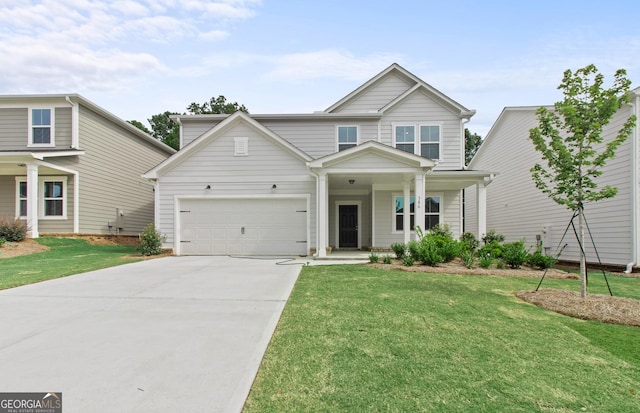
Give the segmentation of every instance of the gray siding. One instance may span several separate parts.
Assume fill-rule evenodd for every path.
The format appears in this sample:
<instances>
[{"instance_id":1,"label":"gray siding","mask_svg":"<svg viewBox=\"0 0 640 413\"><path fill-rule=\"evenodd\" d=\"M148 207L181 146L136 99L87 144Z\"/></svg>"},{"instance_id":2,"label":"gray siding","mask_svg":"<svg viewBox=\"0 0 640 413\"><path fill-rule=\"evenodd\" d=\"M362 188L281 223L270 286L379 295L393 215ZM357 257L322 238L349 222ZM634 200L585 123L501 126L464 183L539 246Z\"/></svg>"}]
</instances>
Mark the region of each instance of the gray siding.
<instances>
[{"instance_id":1,"label":"gray siding","mask_svg":"<svg viewBox=\"0 0 640 413\"><path fill-rule=\"evenodd\" d=\"M26 149L28 142L28 110L25 108L0 108L0 151L11 150Z\"/></svg>"},{"instance_id":2,"label":"gray siding","mask_svg":"<svg viewBox=\"0 0 640 413\"><path fill-rule=\"evenodd\" d=\"M15 215L16 206L15 201L16 189L15 176L0 176L0 217L4 217L13 218Z\"/></svg>"},{"instance_id":3,"label":"gray siding","mask_svg":"<svg viewBox=\"0 0 640 413\"><path fill-rule=\"evenodd\" d=\"M381 122L382 142L388 145L393 145L393 125L417 125L422 124L441 125L441 158L435 170L452 170L461 169L464 157L461 150L462 139L460 119L422 92L416 92L386 112Z\"/></svg>"},{"instance_id":4,"label":"gray siding","mask_svg":"<svg viewBox=\"0 0 640 413\"><path fill-rule=\"evenodd\" d=\"M154 222L154 202L153 186L141 175L168 157L168 154L158 147L146 142L120 126L82 106L80 106L80 146L86 153L78 157L50 158L50 162L79 172L80 180L79 190L80 196L80 233L110 233L106 222L115 220L117 208L125 211L125 223L122 234L137 234L148 224ZM72 221L72 210L68 210L69 221ZM69 190L68 197L72 197L73 193Z\"/></svg>"},{"instance_id":5,"label":"gray siding","mask_svg":"<svg viewBox=\"0 0 640 413\"><path fill-rule=\"evenodd\" d=\"M368 195L337 195L329 197L329 233L328 242L331 247L338 247L338 235L336 231L336 227L338 218L337 207L337 202L360 202L360 216L361 220L358 223L358 229L361 242L361 247L365 248L371 246L372 238L371 225L372 221L371 210L371 195L367 194Z\"/></svg>"},{"instance_id":6,"label":"gray siding","mask_svg":"<svg viewBox=\"0 0 640 413\"><path fill-rule=\"evenodd\" d=\"M168 246L172 246L174 241L174 198L181 195L200 196L236 196L249 195L254 196L280 194L311 194L310 206L311 238L312 243L311 247L315 247L316 203L315 197L316 185L315 179L309 175L305 162L301 160L271 140L245 124L239 124L214 139L167 172L159 180L160 192L158 224L161 230L167 237L166 242ZM234 137L248 137L249 156L234 156ZM274 183L278 186L274 193L271 188ZM204 189L208 185L212 186L210 190Z\"/></svg>"},{"instance_id":7,"label":"gray siding","mask_svg":"<svg viewBox=\"0 0 640 413\"><path fill-rule=\"evenodd\" d=\"M198 137L210 129L216 126L221 120L208 120L204 121L189 121L182 126L182 147L184 147L190 143Z\"/></svg>"},{"instance_id":8,"label":"gray siding","mask_svg":"<svg viewBox=\"0 0 640 413\"><path fill-rule=\"evenodd\" d=\"M71 148L72 122L72 109L70 108L55 108L55 143L57 149L66 149Z\"/></svg>"},{"instance_id":9,"label":"gray siding","mask_svg":"<svg viewBox=\"0 0 640 413\"><path fill-rule=\"evenodd\" d=\"M380 79L365 90L335 110L335 112L357 112L378 111L394 99L412 87L416 83L394 73L392 73Z\"/></svg>"},{"instance_id":10,"label":"gray siding","mask_svg":"<svg viewBox=\"0 0 640 413\"><path fill-rule=\"evenodd\" d=\"M534 110L509 109L504 113L487 138L482 149L469 166L474 169L490 169L500 172L487 188L487 229L493 229L506 236L507 242L525 238L528 245L535 245L536 235L541 235L544 227L551 228L551 246L550 253L554 253L571 218L572 212L554 202L536 188L531 178L530 168L538 162L545 166L529 139L529 129L538 125ZM631 168L631 143L628 139L618 150L616 158L607 163L601 183L618 187L618 195L612 199L585 205L585 212L597 247L603 262L611 264L627 264L632 257L631 244L632 221L630 176ZM561 258L568 260L578 260L579 250L571 229L563 242L569 243ZM612 135L629 116L628 108L623 108L603 131L605 137ZM469 201L466 206L467 215L474 214L475 198L475 187L467 190ZM597 261L591 243L586 246L589 261ZM476 224L473 215L467 225ZM468 226L467 230L475 231L475 227Z\"/></svg>"}]
</instances>

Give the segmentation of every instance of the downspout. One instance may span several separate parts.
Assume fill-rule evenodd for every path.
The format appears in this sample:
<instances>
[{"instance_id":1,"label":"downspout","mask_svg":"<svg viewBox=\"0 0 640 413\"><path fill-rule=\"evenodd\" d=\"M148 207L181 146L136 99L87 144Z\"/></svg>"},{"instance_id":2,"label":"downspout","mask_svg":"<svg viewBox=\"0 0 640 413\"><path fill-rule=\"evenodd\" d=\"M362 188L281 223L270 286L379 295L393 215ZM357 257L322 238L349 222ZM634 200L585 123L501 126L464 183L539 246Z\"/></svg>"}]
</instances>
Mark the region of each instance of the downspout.
<instances>
[{"instance_id":1,"label":"downspout","mask_svg":"<svg viewBox=\"0 0 640 413\"><path fill-rule=\"evenodd\" d=\"M462 155L461 159L462 167L461 169L465 170L467 169L466 160L466 141L464 132L465 128L465 126L464 125L470 121L470 118L463 118L461 121L461 155Z\"/></svg>"},{"instance_id":2,"label":"downspout","mask_svg":"<svg viewBox=\"0 0 640 413\"><path fill-rule=\"evenodd\" d=\"M640 166L640 149L638 146L638 141L640 138L638 130L638 126L640 123L640 95L636 94L630 105L632 108L633 113L636 117L636 124L632 131L631 140L632 161L631 182L631 191L632 229L632 261L628 263L626 268L625 273L632 273L633 266L637 264L639 259L638 254L638 233L639 217L640 211L638 211L639 203L638 197L639 195L638 187L640 184L638 181L638 169Z\"/></svg>"},{"instance_id":3,"label":"downspout","mask_svg":"<svg viewBox=\"0 0 640 413\"><path fill-rule=\"evenodd\" d=\"M71 100L69 96L65 96L65 100L72 106L72 116L71 139L71 148L76 150L79 146L79 105Z\"/></svg>"},{"instance_id":4,"label":"downspout","mask_svg":"<svg viewBox=\"0 0 640 413\"><path fill-rule=\"evenodd\" d=\"M176 122L179 126L179 149L182 149L183 145L183 129L180 117L176 117Z\"/></svg>"},{"instance_id":5,"label":"downspout","mask_svg":"<svg viewBox=\"0 0 640 413\"><path fill-rule=\"evenodd\" d=\"M467 169L466 160L466 141L464 133L465 126L464 125L470 121L470 118L463 118L461 121L461 148L461 157L463 166L462 169L465 170ZM463 188L461 192L460 207L461 212L460 217L460 225L461 233L464 233L466 230L465 226L466 216L465 217L466 211L465 212L466 193L465 188Z\"/></svg>"}]
</instances>

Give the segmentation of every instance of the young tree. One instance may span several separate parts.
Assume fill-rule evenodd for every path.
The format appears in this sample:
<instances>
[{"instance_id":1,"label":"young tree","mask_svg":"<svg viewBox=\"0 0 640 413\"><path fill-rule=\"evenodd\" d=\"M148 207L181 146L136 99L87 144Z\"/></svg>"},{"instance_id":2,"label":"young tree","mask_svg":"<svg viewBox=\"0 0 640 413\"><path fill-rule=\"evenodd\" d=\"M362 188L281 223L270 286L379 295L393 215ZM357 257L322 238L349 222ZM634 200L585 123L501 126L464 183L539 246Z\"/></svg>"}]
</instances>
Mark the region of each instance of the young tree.
<instances>
[{"instance_id":1,"label":"young tree","mask_svg":"<svg viewBox=\"0 0 640 413\"><path fill-rule=\"evenodd\" d=\"M472 133L466 128L464 129L465 139L465 165L468 165L479 148L482 142L482 137L476 133Z\"/></svg>"},{"instance_id":2,"label":"young tree","mask_svg":"<svg viewBox=\"0 0 640 413\"><path fill-rule=\"evenodd\" d=\"M554 104L554 111L542 107L537 110L539 126L531 129L529 137L547 165L535 164L531 171L536 187L549 196L557 203L578 214L578 242L584 247L584 207L586 202L593 202L613 197L617 194L617 188L606 185L600 188L597 182L607 161L615 156L615 151L630 136L636 120L634 116L630 116L614 138L605 143L602 134L602 128L609 123L614 114L625 104L629 102L629 89L631 81L626 78L626 71L622 69L616 71L613 86L607 90L603 88L604 77L593 64L574 71L567 70L558 89L562 91L564 99ZM586 258L582 247L580 253L581 296L586 298Z\"/></svg>"}]
</instances>

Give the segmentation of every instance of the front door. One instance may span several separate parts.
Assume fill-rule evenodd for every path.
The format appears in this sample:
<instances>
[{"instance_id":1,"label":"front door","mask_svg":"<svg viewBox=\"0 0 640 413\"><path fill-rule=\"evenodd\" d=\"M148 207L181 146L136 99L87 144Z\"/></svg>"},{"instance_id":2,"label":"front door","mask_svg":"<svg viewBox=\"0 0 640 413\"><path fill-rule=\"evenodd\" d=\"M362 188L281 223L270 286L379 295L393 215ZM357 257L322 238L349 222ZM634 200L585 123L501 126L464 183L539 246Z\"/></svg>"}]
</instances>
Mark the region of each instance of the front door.
<instances>
[{"instance_id":1,"label":"front door","mask_svg":"<svg viewBox=\"0 0 640 413\"><path fill-rule=\"evenodd\" d=\"M339 205L339 244L338 248L358 248L358 205Z\"/></svg>"}]
</instances>

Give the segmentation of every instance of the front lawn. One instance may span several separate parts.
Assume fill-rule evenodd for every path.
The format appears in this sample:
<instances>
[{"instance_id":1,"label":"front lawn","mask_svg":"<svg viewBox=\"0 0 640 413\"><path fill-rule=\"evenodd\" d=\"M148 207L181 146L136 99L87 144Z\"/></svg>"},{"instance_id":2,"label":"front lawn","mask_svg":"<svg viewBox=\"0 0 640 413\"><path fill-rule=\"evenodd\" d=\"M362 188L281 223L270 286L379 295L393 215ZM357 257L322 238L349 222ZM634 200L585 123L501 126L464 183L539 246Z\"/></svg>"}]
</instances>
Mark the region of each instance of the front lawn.
<instances>
[{"instance_id":1,"label":"front lawn","mask_svg":"<svg viewBox=\"0 0 640 413\"><path fill-rule=\"evenodd\" d=\"M374 269L364 266L315 266L304 268L287 304L245 406L244 412L420 412L494 412L498 411L523 412L605 412L640 411L640 328L584 321L557 314L523 302L514 297L513 291L534 289L539 280L530 278L448 275ZM640 279L613 277L610 281L617 295L640 299ZM579 289L579 280L547 280L543 283L546 288ZM590 293L606 293L604 284L595 277L590 280Z\"/></svg>"},{"instance_id":2,"label":"front lawn","mask_svg":"<svg viewBox=\"0 0 640 413\"><path fill-rule=\"evenodd\" d=\"M4 289L85 272L133 262L141 260L136 258L124 258L136 252L136 246L113 245L93 245L82 239L60 238L52 238L44 237L35 240L39 243L50 247L49 251L9 258L0 260L0 289Z\"/></svg>"}]
</instances>

